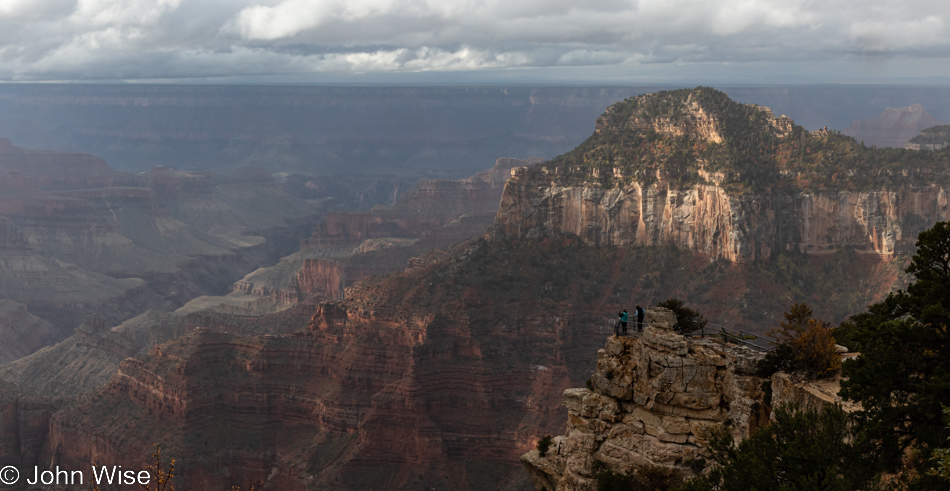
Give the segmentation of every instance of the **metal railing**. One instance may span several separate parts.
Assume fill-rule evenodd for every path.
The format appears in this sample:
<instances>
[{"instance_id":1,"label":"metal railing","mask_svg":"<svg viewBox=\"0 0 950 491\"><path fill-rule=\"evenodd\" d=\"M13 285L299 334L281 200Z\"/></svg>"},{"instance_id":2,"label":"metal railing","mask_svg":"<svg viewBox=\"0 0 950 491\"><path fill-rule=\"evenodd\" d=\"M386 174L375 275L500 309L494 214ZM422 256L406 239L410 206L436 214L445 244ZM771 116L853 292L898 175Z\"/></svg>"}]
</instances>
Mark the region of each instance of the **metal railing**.
<instances>
[{"instance_id":1,"label":"metal railing","mask_svg":"<svg viewBox=\"0 0 950 491\"><path fill-rule=\"evenodd\" d=\"M727 343L740 344L761 351L771 351L780 343L775 339L765 336L753 334L740 329L736 331L717 324L707 323L704 327L687 335L692 337L717 338Z\"/></svg>"},{"instance_id":2,"label":"metal railing","mask_svg":"<svg viewBox=\"0 0 950 491\"><path fill-rule=\"evenodd\" d=\"M765 336L750 333L741 329L737 331L718 324L708 323L699 330L686 334L687 337L694 337L718 339L725 343L743 345L759 351L771 351L780 343L775 339ZM613 334L615 329L614 324L617 318L605 317L605 322L600 330L605 334ZM637 334L636 321L628 321L627 336L633 336ZM644 321L642 326L647 327L648 323Z\"/></svg>"}]
</instances>

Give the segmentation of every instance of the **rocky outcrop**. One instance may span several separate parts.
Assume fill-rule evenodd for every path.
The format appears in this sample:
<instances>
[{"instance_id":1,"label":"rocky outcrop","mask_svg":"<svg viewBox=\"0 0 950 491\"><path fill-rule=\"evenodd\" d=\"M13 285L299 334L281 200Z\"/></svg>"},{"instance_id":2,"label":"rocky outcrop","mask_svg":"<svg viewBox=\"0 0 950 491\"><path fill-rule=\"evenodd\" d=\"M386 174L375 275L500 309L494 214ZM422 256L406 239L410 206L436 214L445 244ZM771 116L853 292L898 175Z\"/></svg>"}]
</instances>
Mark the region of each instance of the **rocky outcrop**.
<instances>
[{"instance_id":1,"label":"rocky outcrop","mask_svg":"<svg viewBox=\"0 0 950 491\"><path fill-rule=\"evenodd\" d=\"M923 105L918 103L907 107L895 108L888 107L883 113L873 118L854 121L842 132L862 142L869 146L874 145L880 147L894 147L901 148L922 131L942 123L924 111Z\"/></svg>"},{"instance_id":2,"label":"rocky outcrop","mask_svg":"<svg viewBox=\"0 0 950 491\"><path fill-rule=\"evenodd\" d=\"M802 410L813 410L817 411L831 405L837 405L849 412L860 410L861 406L853 401L843 399L839 394L841 378L840 373L832 377L821 379L810 379L799 373L776 372L771 378L771 391L772 395L770 406L776 408L785 405L790 405ZM842 356L844 364L850 357L859 356L855 353L847 353Z\"/></svg>"},{"instance_id":3,"label":"rocky outcrop","mask_svg":"<svg viewBox=\"0 0 950 491\"><path fill-rule=\"evenodd\" d=\"M888 256L912 248L918 233L937 222L950 219L947 188L939 185L864 192L848 191L761 195L734 195L722 187L711 184L700 184L678 190L673 183L661 181L645 186L637 182L607 189L597 186L567 186L559 184L556 173L546 174L547 169L517 169L506 186L495 222L495 235L510 237L543 238L571 232L592 245L641 246L677 246L691 249L712 258L721 258L736 262L766 260L780 251L799 251L811 254L826 254L849 248L858 252Z\"/></svg>"},{"instance_id":4,"label":"rocky outcrop","mask_svg":"<svg viewBox=\"0 0 950 491\"><path fill-rule=\"evenodd\" d=\"M623 474L648 467L662 467L672 475L689 475L703 467L701 450L711 429L727 428L739 440L768 420L767 402L761 389L762 380L754 375L756 364L763 355L750 349L708 340L686 338L672 331L676 316L664 308L647 310L647 324L641 338L612 337L598 354L597 367L586 389L569 389L564 392L564 405L568 410L567 435L557 437L544 457L535 449L521 457L538 490L592 490L597 488L594 467L595 460L611 471Z\"/></svg>"},{"instance_id":5,"label":"rocky outcrop","mask_svg":"<svg viewBox=\"0 0 950 491\"><path fill-rule=\"evenodd\" d=\"M886 257L913 247L917 233L940 221L950 219L947 183L948 161L943 154L918 154L898 149L890 156L828 129L810 132L760 106L739 104L713 89L701 88L643 95L612 105L598 120L595 133L573 151L538 165L516 170L506 186L495 222L495 236L534 238L553 237L563 233L575 234L592 245L685 247L711 258L739 262L765 260L785 251L824 254L846 249Z\"/></svg>"},{"instance_id":6,"label":"rocky outcrop","mask_svg":"<svg viewBox=\"0 0 950 491\"><path fill-rule=\"evenodd\" d=\"M950 125L940 125L931 127L921 132L907 143L906 148L913 150L937 150L942 149L950 145Z\"/></svg>"},{"instance_id":7,"label":"rocky outcrop","mask_svg":"<svg viewBox=\"0 0 950 491\"><path fill-rule=\"evenodd\" d=\"M257 297L271 297L278 306L292 306L308 298L316 296L321 299L342 300L344 283L344 267L341 263L328 260L305 258L295 271L288 271L285 265L297 266L294 261L283 260L278 266L255 272L234 284L234 291ZM290 277L286 280L279 277L281 273L289 273ZM269 285L283 285L281 288Z\"/></svg>"}]
</instances>

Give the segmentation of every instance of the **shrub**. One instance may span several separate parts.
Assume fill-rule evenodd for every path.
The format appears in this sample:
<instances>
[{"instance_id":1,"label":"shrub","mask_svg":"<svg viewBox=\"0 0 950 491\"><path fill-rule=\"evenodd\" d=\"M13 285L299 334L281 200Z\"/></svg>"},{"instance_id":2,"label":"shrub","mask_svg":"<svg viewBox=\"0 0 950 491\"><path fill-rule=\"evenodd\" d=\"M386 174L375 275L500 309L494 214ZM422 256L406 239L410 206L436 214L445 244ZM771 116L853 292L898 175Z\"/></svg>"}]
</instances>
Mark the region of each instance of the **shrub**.
<instances>
[{"instance_id":1,"label":"shrub","mask_svg":"<svg viewBox=\"0 0 950 491\"><path fill-rule=\"evenodd\" d=\"M846 491L857 489L868 489L868 484L875 481L879 471L866 456L870 452L864 441L854 433L853 418L838 406L828 406L820 410L800 410L796 407L784 405L776 409L774 422L753 432L748 439L736 443L726 430L711 431L708 449L716 465L708 474L695 477L681 487L681 491L780 490L813 490Z\"/></svg>"},{"instance_id":2,"label":"shrub","mask_svg":"<svg viewBox=\"0 0 950 491\"><path fill-rule=\"evenodd\" d=\"M665 491L676 488L682 482L682 478L672 469L649 465L638 468L632 473L628 472L623 474L610 470L606 464L599 460L595 460L592 466L592 471L597 483L597 491Z\"/></svg>"},{"instance_id":3,"label":"shrub","mask_svg":"<svg viewBox=\"0 0 950 491\"><path fill-rule=\"evenodd\" d=\"M836 343L831 325L821 320L812 318L812 311L806 304L794 304L790 310L784 314L786 322L781 323L780 328L770 331L782 342L768 353L764 359L758 363L756 376L767 378L779 371L804 371L812 378L822 378L834 375L841 369L841 360L836 348Z\"/></svg>"},{"instance_id":4,"label":"shrub","mask_svg":"<svg viewBox=\"0 0 950 491\"><path fill-rule=\"evenodd\" d=\"M537 443L536 447L541 457L545 457L549 449L552 444L552 438L549 434L540 439Z\"/></svg>"},{"instance_id":5,"label":"shrub","mask_svg":"<svg viewBox=\"0 0 950 491\"><path fill-rule=\"evenodd\" d=\"M810 319L806 330L795 339L791 343L795 351L796 360L811 377L822 378L834 375L841 369L841 359L836 349L836 345L831 326L827 323L820 320Z\"/></svg>"},{"instance_id":6,"label":"shrub","mask_svg":"<svg viewBox=\"0 0 950 491\"><path fill-rule=\"evenodd\" d=\"M674 329L677 333L686 334L705 327L708 321L702 315L695 311L686 307L682 301L674 298L671 298L657 304L657 306L666 308L673 311L677 319Z\"/></svg>"}]
</instances>

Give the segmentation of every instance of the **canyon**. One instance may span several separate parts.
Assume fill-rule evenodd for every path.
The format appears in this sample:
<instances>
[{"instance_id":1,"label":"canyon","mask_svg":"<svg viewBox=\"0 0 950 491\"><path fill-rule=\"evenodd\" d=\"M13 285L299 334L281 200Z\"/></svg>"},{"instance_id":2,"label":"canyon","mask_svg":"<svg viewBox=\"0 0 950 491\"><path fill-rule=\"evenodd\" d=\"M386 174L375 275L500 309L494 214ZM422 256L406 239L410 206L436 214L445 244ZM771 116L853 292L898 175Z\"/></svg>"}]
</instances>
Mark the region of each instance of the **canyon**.
<instances>
[{"instance_id":1,"label":"canyon","mask_svg":"<svg viewBox=\"0 0 950 491\"><path fill-rule=\"evenodd\" d=\"M202 294L228 292L231 283L248 272L289 252L299 244L299 236L311 229L322 210L283 192L266 172L243 168L224 175L176 171L162 167L134 175L112 169L102 160L87 154L21 149L0 138L0 295L5 305L0 336L8 341L0 355L0 361L8 361L67 337L86 315L97 313L115 324L148 310L171 310Z\"/></svg>"},{"instance_id":2,"label":"canyon","mask_svg":"<svg viewBox=\"0 0 950 491\"><path fill-rule=\"evenodd\" d=\"M717 324L760 334L775 326L789 304L806 301L822 319L838 322L905 283L904 267L916 233L946 216L946 154L893 150L896 161L831 130L808 131L760 106L737 104L718 92L703 88L638 96L611 106L597 122L594 134L574 150L549 161L498 160L492 171L467 179L426 181L388 206L353 212L330 210L296 252L231 282L231 293L197 297L173 312L151 312L120 322L94 315L67 340L0 367L3 442L0 461L26 465L47 461L70 467L103 461L131 467L147 462L156 442L176 461L181 489L214 490L262 479L266 489L529 489L539 482L588 484L592 454L605 455L617 471L638 458L686 470L705 427L729 417L739 437L768 419L759 383L748 376L755 354L709 341L687 341L662 329L664 313L652 310L649 329L641 339L611 339L600 355L618 309L678 297ZM207 188L200 174L158 169L149 174L155 195ZM575 458L520 464L541 436L563 434L566 420L570 431L560 442ZM214 228L222 220L190 215L203 233L236 236ZM684 383L689 354L704 384ZM792 384L772 393L806 397ZM14 232L5 243L12 250L25 244ZM7 311L32 323L11 303ZM560 405L567 389L569 398L567 415Z\"/></svg>"}]
</instances>

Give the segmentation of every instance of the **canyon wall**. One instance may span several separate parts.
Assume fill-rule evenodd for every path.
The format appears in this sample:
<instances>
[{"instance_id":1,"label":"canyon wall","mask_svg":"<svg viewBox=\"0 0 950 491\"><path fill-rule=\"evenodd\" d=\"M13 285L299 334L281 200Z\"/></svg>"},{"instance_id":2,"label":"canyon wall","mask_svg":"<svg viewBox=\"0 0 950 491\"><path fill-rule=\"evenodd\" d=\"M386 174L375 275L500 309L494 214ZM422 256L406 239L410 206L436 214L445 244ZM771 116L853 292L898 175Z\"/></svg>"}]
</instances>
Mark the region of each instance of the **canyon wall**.
<instances>
[{"instance_id":1,"label":"canyon wall","mask_svg":"<svg viewBox=\"0 0 950 491\"><path fill-rule=\"evenodd\" d=\"M233 285L234 293L271 299L277 307L288 307L306 298L342 300L344 289L369 276L386 274L404 269L410 261L432 249L452 245L483 234L493 221L505 184L513 168L538 163L541 159L521 159L502 158L497 160L492 168L464 179L438 179L421 181L417 188L407 192L393 206L378 206L369 211L327 213L310 238L304 241L299 252L283 258L275 265L252 272Z\"/></svg>"},{"instance_id":2,"label":"canyon wall","mask_svg":"<svg viewBox=\"0 0 950 491\"><path fill-rule=\"evenodd\" d=\"M495 223L495 235L507 237L541 238L568 232L593 245L642 246L670 245L691 249L712 258L723 258L735 262L766 260L779 251L799 251L811 254L829 254L845 248L886 257L913 247L918 233L936 222L950 219L947 188L937 185L865 192L839 191L733 195L715 184L699 184L683 189L662 180L646 186L634 183L607 188L595 185L567 186L560 183L556 174L542 168L516 169L505 188Z\"/></svg>"},{"instance_id":3,"label":"canyon wall","mask_svg":"<svg viewBox=\"0 0 950 491\"><path fill-rule=\"evenodd\" d=\"M319 305L306 331L284 336L240 336L202 328L150 350L146 357L124 360L110 383L92 398L54 414L42 460L75 467L93 462L114 462L130 466L147 459L152 443L162 442L167 455L177 457L183 488L212 490L264 478L268 489L388 489L451 485L463 489L524 489L526 477L516 465L518 455L527 450L534 425L558 418L551 396L567 386L567 373L549 353L553 340L572 337L566 318L554 325L494 327L489 330L462 313L423 313L404 305L374 303L375 289L356 293L348 303L329 302ZM514 341L525 328L533 332L531 342Z\"/></svg>"},{"instance_id":4,"label":"canyon wall","mask_svg":"<svg viewBox=\"0 0 950 491\"><path fill-rule=\"evenodd\" d=\"M4 339L0 361L8 361L66 337L88 314L99 313L115 324L150 309L171 310L202 294L227 293L233 282L255 268L297 249L302 235L312 230L320 211L311 204L292 197L282 191L267 172L259 169L240 169L224 175L176 171L162 166L144 174L130 174L110 168L103 160L88 154L18 148L0 137L0 300L22 304L25 309L0 308L0 339Z\"/></svg>"}]
</instances>

